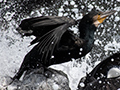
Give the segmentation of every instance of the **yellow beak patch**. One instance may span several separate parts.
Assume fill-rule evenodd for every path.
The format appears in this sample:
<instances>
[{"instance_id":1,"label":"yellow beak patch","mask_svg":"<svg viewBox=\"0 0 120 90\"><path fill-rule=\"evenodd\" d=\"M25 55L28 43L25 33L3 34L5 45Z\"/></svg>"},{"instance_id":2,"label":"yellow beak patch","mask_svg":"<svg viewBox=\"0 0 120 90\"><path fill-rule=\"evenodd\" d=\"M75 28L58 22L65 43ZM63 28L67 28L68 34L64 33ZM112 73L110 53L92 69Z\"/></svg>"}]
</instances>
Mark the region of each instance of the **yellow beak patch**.
<instances>
[{"instance_id":1,"label":"yellow beak patch","mask_svg":"<svg viewBox=\"0 0 120 90\"><path fill-rule=\"evenodd\" d=\"M102 15L97 15L93 17L94 23L93 23L97 28L98 26L98 25L102 23L107 17L108 16L102 17L100 16Z\"/></svg>"},{"instance_id":2,"label":"yellow beak patch","mask_svg":"<svg viewBox=\"0 0 120 90\"><path fill-rule=\"evenodd\" d=\"M102 18L100 17L102 16L98 15L97 20L100 24L101 23L107 18L107 16Z\"/></svg>"}]
</instances>

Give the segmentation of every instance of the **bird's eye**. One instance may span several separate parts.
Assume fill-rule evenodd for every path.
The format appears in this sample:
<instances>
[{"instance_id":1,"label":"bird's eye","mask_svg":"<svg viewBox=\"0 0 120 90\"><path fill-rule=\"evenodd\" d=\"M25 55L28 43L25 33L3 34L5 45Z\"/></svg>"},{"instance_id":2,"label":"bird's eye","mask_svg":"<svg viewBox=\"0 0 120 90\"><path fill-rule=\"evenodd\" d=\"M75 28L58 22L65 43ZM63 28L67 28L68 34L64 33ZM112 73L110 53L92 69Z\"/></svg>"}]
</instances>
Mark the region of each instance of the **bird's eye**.
<instances>
[{"instance_id":1,"label":"bird's eye","mask_svg":"<svg viewBox=\"0 0 120 90\"><path fill-rule=\"evenodd\" d=\"M97 14L100 15L100 13Z\"/></svg>"}]
</instances>

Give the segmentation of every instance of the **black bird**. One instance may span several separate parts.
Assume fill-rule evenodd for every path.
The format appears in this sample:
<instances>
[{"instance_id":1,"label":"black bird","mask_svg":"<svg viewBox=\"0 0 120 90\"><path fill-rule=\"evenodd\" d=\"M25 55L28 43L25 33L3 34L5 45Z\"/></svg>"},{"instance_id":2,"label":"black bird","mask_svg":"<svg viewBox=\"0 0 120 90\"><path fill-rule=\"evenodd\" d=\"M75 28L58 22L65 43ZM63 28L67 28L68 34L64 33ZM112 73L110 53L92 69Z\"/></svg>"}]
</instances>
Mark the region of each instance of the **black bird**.
<instances>
[{"instance_id":1,"label":"black bird","mask_svg":"<svg viewBox=\"0 0 120 90\"><path fill-rule=\"evenodd\" d=\"M117 53L116 53L104 60L95 67L86 77L82 78L78 86L79 89L77 90L118 90L119 87L120 89L120 52L119 52Z\"/></svg>"},{"instance_id":2,"label":"black bird","mask_svg":"<svg viewBox=\"0 0 120 90\"><path fill-rule=\"evenodd\" d=\"M19 26L18 31L26 36L34 35L36 37L31 43L31 45L37 43L38 41L38 44L26 55L22 64L18 72L14 77L13 79L19 79L23 73L25 71L31 68L36 68L42 66L47 67L54 64L57 64L69 61L72 59L70 58L79 58L87 54L92 48L94 44L94 33L96 30L99 24L101 24L106 18L108 16L114 13L115 12L114 10L105 12L99 12L95 10L92 11L83 17L79 23L79 26L78 26L80 34L78 35L74 34L69 28L71 26L77 24L75 20L70 18L65 17L51 16L44 16L32 18L27 19L23 20Z\"/></svg>"}]
</instances>

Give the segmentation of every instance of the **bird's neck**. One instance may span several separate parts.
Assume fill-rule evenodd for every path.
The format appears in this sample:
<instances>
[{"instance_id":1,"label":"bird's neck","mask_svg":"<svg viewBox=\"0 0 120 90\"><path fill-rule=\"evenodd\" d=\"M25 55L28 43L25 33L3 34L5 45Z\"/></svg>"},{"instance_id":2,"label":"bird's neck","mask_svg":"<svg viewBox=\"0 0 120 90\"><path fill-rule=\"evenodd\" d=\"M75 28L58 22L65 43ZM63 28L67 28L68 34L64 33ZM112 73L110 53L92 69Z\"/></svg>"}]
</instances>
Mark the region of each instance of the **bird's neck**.
<instances>
[{"instance_id":1,"label":"bird's neck","mask_svg":"<svg viewBox=\"0 0 120 90\"><path fill-rule=\"evenodd\" d=\"M96 29L97 28L93 25L85 25L87 26L83 25L79 27L80 33L80 38L82 38L85 42L85 44L83 46L83 53L84 55L89 52L92 48L94 43L94 33Z\"/></svg>"},{"instance_id":2,"label":"bird's neck","mask_svg":"<svg viewBox=\"0 0 120 90\"><path fill-rule=\"evenodd\" d=\"M79 25L80 34L80 38L85 39L83 40L88 40L92 39L93 41L94 37L94 32L96 31L96 27L93 25L81 25L80 27Z\"/></svg>"}]
</instances>

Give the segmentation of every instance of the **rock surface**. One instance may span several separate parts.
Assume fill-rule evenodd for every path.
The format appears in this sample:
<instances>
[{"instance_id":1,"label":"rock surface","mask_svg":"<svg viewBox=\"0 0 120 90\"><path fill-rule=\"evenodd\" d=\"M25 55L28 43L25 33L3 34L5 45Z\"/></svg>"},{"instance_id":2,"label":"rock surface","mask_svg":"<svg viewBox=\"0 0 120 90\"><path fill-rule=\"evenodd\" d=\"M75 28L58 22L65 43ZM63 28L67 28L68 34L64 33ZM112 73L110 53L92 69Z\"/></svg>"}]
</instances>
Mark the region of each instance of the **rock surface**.
<instances>
[{"instance_id":1,"label":"rock surface","mask_svg":"<svg viewBox=\"0 0 120 90\"><path fill-rule=\"evenodd\" d=\"M41 67L42 68L31 70L29 70L29 71L25 73L21 81L16 80L10 85L14 87L14 90L70 90L69 85L69 81L67 75L61 71L56 70L49 68L50 69L45 69ZM5 87L9 90L8 88L11 86L9 85L10 86Z\"/></svg>"}]
</instances>

